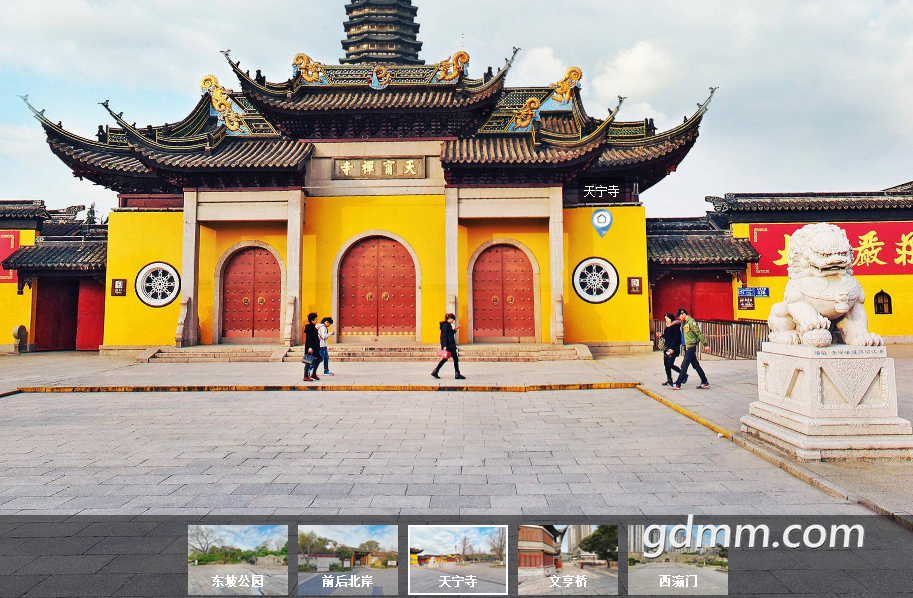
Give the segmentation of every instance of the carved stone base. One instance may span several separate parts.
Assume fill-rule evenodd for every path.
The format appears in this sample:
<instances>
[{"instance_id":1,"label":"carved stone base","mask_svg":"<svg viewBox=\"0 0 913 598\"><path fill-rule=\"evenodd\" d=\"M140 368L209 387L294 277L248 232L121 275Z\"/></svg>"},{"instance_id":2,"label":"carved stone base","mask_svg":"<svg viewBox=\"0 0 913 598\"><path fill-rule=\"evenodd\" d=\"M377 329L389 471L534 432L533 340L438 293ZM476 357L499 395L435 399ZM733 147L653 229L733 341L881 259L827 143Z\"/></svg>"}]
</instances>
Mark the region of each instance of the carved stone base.
<instances>
[{"instance_id":1,"label":"carved stone base","mask_svg":"<svg viewBox=\"0 0 913 598\"><path fill-rule=\"evenodd\" d=\"M913 424L898 416L896 385L893 359L888 358L884 347L862 347L839 345L823 348L765 343L757 359L759 400L750 404L749 413L741 419L742 431L765 440L804 460L828 460L870 458L913 459Z\"/></svg>"}]
</instances>

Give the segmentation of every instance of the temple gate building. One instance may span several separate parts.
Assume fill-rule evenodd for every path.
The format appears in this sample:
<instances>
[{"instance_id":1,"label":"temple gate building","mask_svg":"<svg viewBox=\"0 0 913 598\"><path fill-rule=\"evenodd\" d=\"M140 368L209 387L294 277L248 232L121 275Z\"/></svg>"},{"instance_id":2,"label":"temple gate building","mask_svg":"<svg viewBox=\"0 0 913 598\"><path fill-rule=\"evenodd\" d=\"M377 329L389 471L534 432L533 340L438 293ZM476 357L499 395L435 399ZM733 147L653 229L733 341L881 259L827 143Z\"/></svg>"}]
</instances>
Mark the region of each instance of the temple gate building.
<instances>
[{"instance_id":1,"label":"temple gate building","mask_svg":"<svg viewBox=\"0 0 913 598\"><path fill-rule=\"evenodd\" d=\"M597 351L650 350L646 217L638 196L674 171L695 143L710 97L678 127L660 133L649 119L622 122L615 119L622 102L601 114L588 114L579 97L584 74L576 66L549 87L508 87L506 81L518 49L499 67L470 76L470 55L462 50L433 65L420 60L416 9L409 0L356 0L347 5L345 57L335 66L302 53L289 55L289 72L266 75L243 68L235 56L223 53L240 86L234 92L212 74L200 79L202 98L181 121L139 126L118 107L102 102L111 119L92 139L71 132L34 107L51 150L79 177L118 192L118 205L108 219L102 351L127 352L153 346L268 343L289 346L301 344L304 315L312 311L335 318L335 341L345 343L437 343L442 314L453 311L461 322L460 343L582 343ZM42 308L5 310L1 324L39 328L44 316ZM590 222L598 208L610 211L611 227L603 237ZM30 301L28 294L15 296L15 281L0 291L3 305ZM17 240L22 247L34 241L27 233ZM41 278L25 290L41 293Z\"/></svg>"}]
</instances>

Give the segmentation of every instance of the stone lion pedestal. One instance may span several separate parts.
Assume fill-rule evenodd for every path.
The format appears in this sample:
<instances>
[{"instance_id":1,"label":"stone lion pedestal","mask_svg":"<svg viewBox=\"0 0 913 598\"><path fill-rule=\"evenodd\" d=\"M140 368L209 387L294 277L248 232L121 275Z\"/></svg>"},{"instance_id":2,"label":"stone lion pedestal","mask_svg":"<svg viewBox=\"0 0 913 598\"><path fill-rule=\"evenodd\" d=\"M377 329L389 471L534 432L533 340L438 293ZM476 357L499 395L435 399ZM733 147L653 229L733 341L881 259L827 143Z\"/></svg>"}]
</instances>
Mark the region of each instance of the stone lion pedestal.
<instances>
[{"instance_id":1,"label":"stone lion pedestal","mask_svg":"<svg viewBox=\"0 0 913 598\"><path fill-rule=\"evenodd\" d=\"M741 418L741 431L775 445L802 460L845 460L871 458L913 459L913 424L898 416L897 393L893 358L888 358L885 347L837 345L821 348L765 342L757 356L759 400L750 404L749 414Z\"/></svg>"}]
</instances>

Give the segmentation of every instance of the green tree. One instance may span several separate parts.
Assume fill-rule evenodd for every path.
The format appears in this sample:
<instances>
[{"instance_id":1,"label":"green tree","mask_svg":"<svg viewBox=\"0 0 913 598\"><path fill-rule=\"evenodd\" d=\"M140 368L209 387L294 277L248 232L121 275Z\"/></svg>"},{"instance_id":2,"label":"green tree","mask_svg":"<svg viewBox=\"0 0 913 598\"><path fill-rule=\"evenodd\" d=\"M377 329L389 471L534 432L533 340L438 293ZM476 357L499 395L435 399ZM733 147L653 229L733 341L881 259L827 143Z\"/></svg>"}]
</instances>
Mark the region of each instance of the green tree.
<instances>
[{"instance_id":1,"label":"green tree","mask_svg":"<svg viewBox=\"0 0 913 598\"><path fill-rule=\"evenodd\" d=\"M718 545L719 551L718 555L722 558L727 559L728 559L728 548L721 545Z\"/></svg>"},{"instance_id":2,"label":"green tree","mask_svg":"<svg viewBox=\"0 0 913 598\"><path fill-rule=\"evenodd\" d=\"M617 560L618 554L618 526L600 525L591 535L583 539L579 545L580 549L584 551L594 553L602 560L607 562Z\"/></svg>"},{"instance_id":3,"label":"green tree","mask_svg":"<svg viewBox=\"0 0 913 598\"><path fill-rule=\"evenodd\" d=\"M344 567L349 563L354 554L352 550L345 546L341 546L335 550L334 554L342 563Z\"/></svg>"},{"instance_id":4,"label":"green tree","mask_svg":"<svg viewBox=\"0 0 913 598\"><path fill-rule=\"evenodd\" d=\"M93 225L98 223L98 218L96 213L95 202L92 203L86 213L85 224Z\"/></svg>"},{"instance_id":5,"label":"green tree","mask_svg":"<svg viewBox=\"0 0 913 598\"><path fill-rule=\"evenodd\" d=\"M370 540L360 544L358 548L369 550L372 552L380 551L380 544L376 541Z\"/></svg>"},{"instance_id":6,"label":"green tree","mask_svg":"<svg viewBox=\"0 0 913 598\"><path fill-rule=\"evenodd\" d=\"M286 541L282 548L280 552L285 555L288 555L289 544L288 541Z\"/></svg>"},{"instance_id":7,"label":"green tree","mask_svg":"<svg viewBox=\"0 0 913 598\"><path fill-rule=\"evenodd\" d=\"M328 539L322 537L312 530L306 533L300 532L298 536L299 555L304 557L306 565L310 565L310 553L325 552Z\"/></svg>"}]
</instances>

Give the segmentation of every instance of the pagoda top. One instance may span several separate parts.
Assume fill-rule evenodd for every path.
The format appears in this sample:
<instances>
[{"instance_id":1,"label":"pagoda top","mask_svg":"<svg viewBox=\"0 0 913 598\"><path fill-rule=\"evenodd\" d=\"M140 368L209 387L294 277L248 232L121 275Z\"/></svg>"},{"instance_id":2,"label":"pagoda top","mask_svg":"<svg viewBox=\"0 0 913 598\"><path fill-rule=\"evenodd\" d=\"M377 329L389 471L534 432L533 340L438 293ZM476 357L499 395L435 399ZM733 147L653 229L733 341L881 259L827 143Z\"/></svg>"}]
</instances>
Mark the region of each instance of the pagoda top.
<instances>
[{"instance_id":1,"label":"pagoda top","mask_svg":"<svg viewBox=\"0 0 913 598\"><path fill-rule=\"evenodd\" d=\"M423 65L424 61L420 60L418 55L423 44L416 39L420 27L415 21L417 8L412 5L411 0L355 0L345 6L348 19L344 26L348 38L341 42L347 57L340 59L340 64L388 64Z\"/></svg>"}]
</instances>

